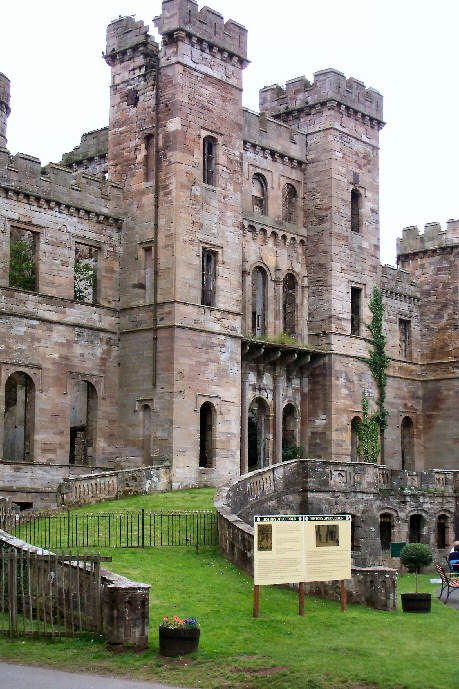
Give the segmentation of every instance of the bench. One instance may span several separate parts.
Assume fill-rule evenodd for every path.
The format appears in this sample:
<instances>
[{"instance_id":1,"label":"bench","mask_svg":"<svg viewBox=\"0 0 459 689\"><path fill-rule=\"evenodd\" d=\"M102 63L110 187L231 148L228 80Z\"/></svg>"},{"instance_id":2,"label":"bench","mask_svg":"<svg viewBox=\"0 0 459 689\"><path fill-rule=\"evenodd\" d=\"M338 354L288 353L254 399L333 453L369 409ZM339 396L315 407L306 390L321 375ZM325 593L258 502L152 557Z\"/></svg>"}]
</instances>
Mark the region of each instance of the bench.
<instances>
[{"instance_id":1,"label":"bench","mask_svg":"<svg viewBox=\"0 0 459 689\"><path fill-rule=\"evenodd\" d=\"M439 598L440 600L444 589L447 589L446 599L442 602L446 603L449 597L451 591L459 590L459 573L456 574L452 573L446 573L443 567L439 564L435 562L434 566L441 579L442 584Z\"/></svg>"}]
</instances>

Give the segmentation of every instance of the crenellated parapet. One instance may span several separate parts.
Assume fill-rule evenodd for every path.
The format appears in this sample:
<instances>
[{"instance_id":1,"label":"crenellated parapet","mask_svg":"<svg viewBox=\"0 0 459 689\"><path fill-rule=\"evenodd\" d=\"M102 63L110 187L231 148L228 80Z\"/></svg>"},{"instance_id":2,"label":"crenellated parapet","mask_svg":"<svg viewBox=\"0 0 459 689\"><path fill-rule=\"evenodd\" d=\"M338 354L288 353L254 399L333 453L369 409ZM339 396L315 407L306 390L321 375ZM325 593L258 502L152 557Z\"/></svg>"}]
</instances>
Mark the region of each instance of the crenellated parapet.
<instances>
[{"instance_id":1,"label":"crenellated parapet","mask_svg":"<svg viewBox=\"0 0 459 689\"><path fill-rule=\"evenodd\" d=\"M260 92L260 111L269 115L276 116L293 111L304 110L314 111L322 106L329 107L343 107L356 116L368 118L369 123L380 128L384 125L383 118L383 96L373 88L366 88L364 83L352 77L346 78L344 74L334 69L327 69L314 73L314 80L312 84L303 76L291 80L286 83L285 89L277 84L263 88Z\"/></svg>"},{"instance_id":2,"label":"crenellated parapet","mask_svg":"<svg viewBox=\"0 0 459 689\"><path fill-rule=\"evenodd\" d=\"M403 229L402 237L397 239L397 258L405 255L415 253L442 249L459 245L459 220L452 219L447 221L445 230L441 227L440 223L436 222L427 223L424 227L424 231L422 235L417 226L410 226Z\"/></svg>"},{"instance_id":3,"label":"crenellated parapet","mask_svg":"<svg viewBox=\"0 0 459 689\"><path fill-rule=\"evenodd\" d=\"M137 57L140 62L146 65L154 63L159 51L159 46L149 34L149 27L141 21L137 21L131 16L125 16L111 22L107 28L107 35L106 52L103 56L107 63L112 67L118 62L123 62Z\"/></svg>"},{"instance_id":4,"label":"crenellated parapet","mask_svg":"<svg viewBox=\"0 0 459 689\"><path fill-rule=\"evenodd\" d=\"M0 149L5 148L7 143L6 134L6 125L7 119L10 113L10 80L2 73L0 73Z\"/></svg>"},{"instance_id":5,"label":"crenellated parapet","mask_svg":"<svg viewBox=\"0 0 459 689\"><path fill-rule=\"evenodd\" d=\"M75 174L71 169L54 164L50 164L42 169L40 159L19 152L16 156L0 155L0 197L9 198L19 202L40 207L45 209L58 210L67 214L111 224L116 224L121 220L122 204L122 186L84 173Z\"/></svg>"},{"instance_id":6,"label":"crenellated parapet","mask_svg":"<svg viewBox=\"0 0 459 689\"><path fill-rule=\"evenodd\" d=\"M204 51L219 52L222 58L235 58L247 63L247 29L236 22L230 19L225 22L222 15L209 7L203 7L200 11L197 3L193 0L162 0L162 14L154 20L155 25L166 41L173 37L178 32L183 32L199 44Z\"/></svg>"},{"instance_id":7,"label":"crenellated parapet","mask_svg":"<svg viewBox=\"0 0 459 689\"><path fill-rule=\"evenodd\" d=\"M419 287L412 277L407 271L388 265L383 265L381 273L381 288L383 296L387 299L410 304L418 304L420 301L420 292Z\"/></svg>"}]
</instances>

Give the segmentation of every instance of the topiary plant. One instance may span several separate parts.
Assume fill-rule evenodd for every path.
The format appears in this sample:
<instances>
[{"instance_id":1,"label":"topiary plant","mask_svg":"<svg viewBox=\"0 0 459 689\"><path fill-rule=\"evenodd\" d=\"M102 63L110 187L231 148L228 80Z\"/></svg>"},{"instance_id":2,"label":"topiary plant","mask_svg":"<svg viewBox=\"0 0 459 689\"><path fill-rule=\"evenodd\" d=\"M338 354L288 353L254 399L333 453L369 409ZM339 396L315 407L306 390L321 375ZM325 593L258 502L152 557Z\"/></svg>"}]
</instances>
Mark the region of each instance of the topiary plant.
<instances>
[{"instance_id":1,"label":"topiary plant","mask_svg":"<svg viewBox=\"0 0 459 689\"><path fill-rule=\"evenodd\" d=\"M418 593L418 573L422 567L431 564L433 557L431 549L426 545L419 543L409 543L401 551L400 556L400 560L403 565L405 565L409 572L415 572L416 576L416 593Z\"/></svg>"}]
</instances>

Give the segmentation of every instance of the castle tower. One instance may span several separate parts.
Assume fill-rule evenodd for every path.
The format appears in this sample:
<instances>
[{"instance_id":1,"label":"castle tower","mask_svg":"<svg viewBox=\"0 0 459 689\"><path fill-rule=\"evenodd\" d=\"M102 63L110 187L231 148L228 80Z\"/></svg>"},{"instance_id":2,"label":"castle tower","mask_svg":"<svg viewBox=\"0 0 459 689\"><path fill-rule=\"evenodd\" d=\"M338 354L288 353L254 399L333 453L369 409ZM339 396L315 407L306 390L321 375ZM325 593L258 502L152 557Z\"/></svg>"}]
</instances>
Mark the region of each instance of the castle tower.
<instances>
[{"instance_id":1,"label":"castle tower","mask_svg":"<svg viewBox=\"0 0 459 689\"><path fill-rule=\"evenodd\" d=\"M164 0L161 14L155 21L162 36L162 50L158 53L142 23L127 17L109 26L106 59L113 68L109 144L109 176L124 185L128 216L124 231L121 291L121 358L120 423L122 436L129 438L127 452L148 458L151 454L172 458L173 485L215 484L239 473L240 388L241 230L242 70L246 63L246 29L208 8L199 9L194 0Z\"/></svg>"},{"instance_id":2,"label":"castle tower","mask_svg":"<svg viewBox=\"0 0 459 689\"><path fill-rule=\"evenodd\" d=\"M329 348L334 354L324 358L312 367L309 379L311 427L309 441L310 456L349 458L350 413L360 411L363 388L371 390L372 380L367 367L358 360L367 354L366 338L369 334L364 324L371 320L368 304L373 287L379 284L379 131L382 127L382 96L359 81L332 69L316 72L312 85L303 77L287 82L285 90L277 85L265 88L260 93L260 111L307 133L306 166L304 180L304 213L307 236L307 265L309 285L309 343Z\"/></svg>"},{"instance_id":3,"label":"castle tower","mask_svg":"<svg viewBox=\"0 0 459 689\"><path fill-rule=\"evenodd\" d=\"M10 113L10 80L2 73L0 73L0 149L5 148L7 143L6 133L7 119Z\"/></svg>"}]
</instances>

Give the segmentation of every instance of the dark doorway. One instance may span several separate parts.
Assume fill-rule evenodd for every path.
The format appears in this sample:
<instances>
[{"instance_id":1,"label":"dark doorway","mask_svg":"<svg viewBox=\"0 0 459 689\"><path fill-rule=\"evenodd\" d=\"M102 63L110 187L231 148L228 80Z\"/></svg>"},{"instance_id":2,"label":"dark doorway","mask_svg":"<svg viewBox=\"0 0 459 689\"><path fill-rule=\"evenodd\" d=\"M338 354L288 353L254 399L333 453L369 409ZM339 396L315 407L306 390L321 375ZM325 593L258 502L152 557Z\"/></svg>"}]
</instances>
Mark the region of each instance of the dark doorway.
<instances>
[{"instance_id":1,"label":"dark doorway","mask_svg":"<svg viewBox=\"0 0 459 689\"><path fill-rule=\"evenodd\" d=\"M391 514L387 513L380 514L380 537L381 549L384 551L388 551L390 548L390 544L392 540L392 518Z\"/></svg>"},{"instance_id":2,"label":"dark doorway","mask_svg":"<svg viewBox=\"0 0 459 689\"><path fill-rule=\"evenodd\" d=\"M200 411L200 436L199 459L199 467L213 467L215 463L214 458L214 446L215 424L214 420L215 416L215 411L213 406L209 401L202 404Z\"/></svg>"},{"instance_id":3,"label":"dark doorway","mask_svg":"<svg viewBox=\"0 0 459 689\"><path fill-rule=\"evenodd\" d=\"M70 439L69 464L86 465L91 465L95 464L96 444L97 414L97 393L94 386L90 383L86 381L79 381L75 383L72 393L72 402L70 420Z\"/></svg>"},{"instance_id":4,"label":"dark doorway","mask_svg":"<svg viewBox=\"0 0 459 689\"><path fill-rule=\"evenodd\" d=\"M414 434L413 423L410 417L407 416L403 418L401 426L401 454L402 470L415 471L414 450Z\"/></svg>"},{"instance_id":5,"label":"dark doorway","mask_svg":"<svg viewBox=\"0 0 459 689\"><path fill-rule=\"evenodd\" d=\"M250 472L264 467L269 464L269 409L267 403L261 398L256 398L252 403L249 409L248 416L248 466Z\"/></svg>"},{"instance_id":6,"label":"dark doorway","mask_svg":"<svg viewBox=\"0 0 459 689\"><path fill-rule=\"evenodd\" d=\"M410 515L409 524L409 543L421 543L422 532L423 518L420 514Z\"/></svg>"},{"instance_id":7,"label":"dark doorway","mask_svg":"<svg viewBox=\"0 0 459 689\"><path fill-rule=\"evenodd\" d=\"M15 372L8 377L5 387L4 438L3 456L6 461L27 462L33 462L35 407L35 387L31 378L23 372Z\"/></svg>"}]
</instances>

